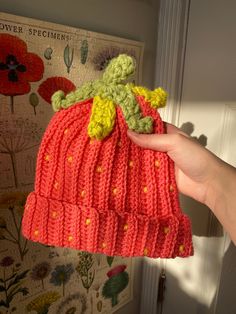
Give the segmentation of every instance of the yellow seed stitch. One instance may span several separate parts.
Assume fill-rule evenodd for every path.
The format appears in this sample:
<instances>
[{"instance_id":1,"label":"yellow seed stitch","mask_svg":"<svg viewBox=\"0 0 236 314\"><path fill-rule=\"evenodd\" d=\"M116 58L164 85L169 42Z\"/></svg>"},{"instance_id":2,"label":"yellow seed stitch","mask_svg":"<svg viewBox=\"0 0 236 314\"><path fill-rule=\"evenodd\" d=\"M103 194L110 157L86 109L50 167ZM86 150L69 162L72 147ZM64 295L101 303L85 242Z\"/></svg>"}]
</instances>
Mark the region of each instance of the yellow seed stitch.
<instances>
[{"instance_id":1,"label":"yellow seed stitch","mask_svg":"<svg viewBox=\"0 0 236 314\"><path fill-rule=\"evenodd\" d=\"M146 247L143 252L143 255L146 256L148 255L148 249Z\"/></svg>"},{"instance_id":2,"label":"yellow seed stitch","mask_svg":"<svg viewBox=\"0 0 236 314\"><path fill-rule=\"evenodd\" d=\"M173 192L174 190L174 188L171 184L170 186L170 192Z\"/></svg>"},{"instance_id":3,"label":"yellow seed stitch","mask_svg":"<svg viewBox=\"0 0 236 314\"><path fill-rule=\"evenodd\" d=\"M102 244L102 248L106 248L106 243L103 242Z\"/></svg>"},{"instance_id":4,"label":"yellow seed stitch","mask_svg":"<svg viewBox=\"0 0 236 314\"><path fill-rule=\"evenodd\" d=\"M34 235L37 236L39 235L39 231L37 229L34 231Z\"/></svg>"},{"instance_id":5,"label":"yellow seed stitch","mask_svg":"<svg viewBox=\"0 0 236 314\"><path fill-rule=\"evenodd\" d=\"M164 227L164 233L167 234L169 233L169 227Z\"/></svg>"},{"instance_id":6,"label":"yellow seed stitch","mask_svg":"<svg viewBox=\"0 0 236 314\"><path fill-rule=\"evenodd\" d=\"M64 134L67 134L68 133L68 129L67 127L64 131Z\"/></svg>"},{"instance_id":7,"label":"yellow seed stitch","mask_svg":"<svg viewBox=\"0 0 236 314\"><path fill-rule=\"evenodd\" d=\"M73 157L71 156L70 155L67 159L70 164L73 160Z\"/></svg>"},{"instance_id":8,"label":"yellow seed stitch","mask_svg":"<svg viewBox=\"0 0 236 314\"><path fill-rule=\"evenodd\" d=\"M129 162L129 167L133 167L133 161L131 159Z\"/></svg>"},{"instance_id":9,"label":"yellow seed stitch","mask_svg":"<svg viewBox=\"0 0 236 314\"><path fill-rule=\"evenodd\" d=\"M118 189L117 188L113 188L113 190L112 191L114 195L116 195L118 191Z\"/></svg>"},{"instance_id":10,"label":"yellow seed stitch","mask_svg":"<svg viewBox=\"0 0 236 314\"><path fill-rule=\"evenodd\" d=\"M184 245L183 244L179 246L179 251L181 254L184 250Z\"/></svg>"},{"instance_id":11,"label":"yellow seed stitch","mask_svg":"<svg viewBox=\"0 0 236 314\"><path fill-rule=\"evenodd\" d=\"M128 224L125 224L124 227L124 231L127 231L128 229Z\"/></svg>"},{"instance_id":12,"label":"yellow seed stitch","mask_svg":"<svg viewBox=\"0 0 236 314\"><path fill-rule=\"evenodd\" d=\"M73 236L69 235L68 237L68 241L71 242L73 240Z\"/></svg>"},{"instance_id":13,"label":"yellow seed stitch","mask_svg":"<svg viewBox=\"0 0 236 314\"><path fill-rule=\"evenodd\" d=\"M159 168L160 167L160 163L159 160L155 160L155 167Z\"/></svg>"},{"instance_id":14,"label":"yellow seed stitch","mask_svg":"<svg viewBox=\"0 0 236 314\"><path fill-rule=\"evenodd\" d=\"M148 189L146 185L143 189L144 193L147 193L148 191Z\"/></svg>"},{"instance_id":15,"label":"yellow seed stitch","mask_svg":"<svg viewBox=\"0 0 236 314\"><path fill-rule=\"evenodd\" d=\"M117 145L118 145L120 148L122 144L121 141L118 141Z\"/></svg>"},{"instance_id":16,"label":"yellow seed stitch","mask_svg":"<svg viewBox=\"0 0 236 314\"><path fill-rule=\"evenodd\" d=\"M50 155L47 154L45 157L45 160L48 161L50 160Z\"/></svg>"},{"instance_id":17,"label":"yellow seed stitch","mask_svg":"<svg viewBox=\"0 0 236 314\"><path fill-rule=\"evenodd\" d=\"M85 194L85 190L82 190L81 193L81 197L84 198Z\"/></svg>"},{"instance_id":18,"label":"yellow seed stitch","mask_svg":"<svg viewBox=\"0 0 236 314\"><path fill-rule=\"evenodd\" d=\"M55 218L57 217L57 212L56 211L52 211L52 218L56 219Z\"/></svg>"},{"instance_id":19,"label":"yellow seed stitch","mask_svg":"<svg viewBox=\"0 0 236 314\"><path fill-rule=\"evenodd\" d=\"M86 225L88 225L92 222L91 221L88 217L86 220Z\"/></svg>"},{"instance_id":20,"label":"yellow seed stitch","mask_svg":"<svg viewBox=\"0 0 236 314\"><path fill-rule=\"evenodd\" d=\"M57 182L54 183L54 188L57 190L59 186L59 183Z\"/></svg>"},{"instance_id":21,"label":"yellow seed stitch","mask_svg":"<svg viewBox=\"0 0 236 314\"><path fill-rule=\"evenodd\" d=\"M101 173L103 170L101 166L99 166L96 168L96 172Z\"/></svg>"}]
</instances>

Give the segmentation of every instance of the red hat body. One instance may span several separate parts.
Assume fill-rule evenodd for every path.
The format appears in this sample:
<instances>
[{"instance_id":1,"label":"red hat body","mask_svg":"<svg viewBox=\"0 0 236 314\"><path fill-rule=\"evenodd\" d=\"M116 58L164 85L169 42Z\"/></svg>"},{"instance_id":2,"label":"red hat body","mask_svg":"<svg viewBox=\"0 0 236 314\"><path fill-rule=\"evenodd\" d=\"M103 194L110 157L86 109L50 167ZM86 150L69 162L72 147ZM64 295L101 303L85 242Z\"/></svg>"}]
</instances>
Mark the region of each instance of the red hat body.
<instances>
[{"instance_id":1,"label":"red hat body","mask_svg":"<svg viewBox=\"0 0 236 314\"><path fill-rule=\"evenodd\" d=\"M140 148L127 138L127 126L120 107L116 106L116 120L114 128L110 135L101 141L90 139L87 130L91 113L92 98L72 106L55 114L44 135L38 155L35 187L35 191L28 196L23 219L23 233L26 238L49 245L74 248L79 250L106 254L110 256L142 256L172 258L177 256L186 257L193 254L191 228L189 219L180 209L174 171L174 164L166 153L158 152ZM154 121L154 133L164 133L164 126L159 114L146 103L142 97L138 95L138 100L143 116L152 116Z\"/></svg>"}]
</instances>

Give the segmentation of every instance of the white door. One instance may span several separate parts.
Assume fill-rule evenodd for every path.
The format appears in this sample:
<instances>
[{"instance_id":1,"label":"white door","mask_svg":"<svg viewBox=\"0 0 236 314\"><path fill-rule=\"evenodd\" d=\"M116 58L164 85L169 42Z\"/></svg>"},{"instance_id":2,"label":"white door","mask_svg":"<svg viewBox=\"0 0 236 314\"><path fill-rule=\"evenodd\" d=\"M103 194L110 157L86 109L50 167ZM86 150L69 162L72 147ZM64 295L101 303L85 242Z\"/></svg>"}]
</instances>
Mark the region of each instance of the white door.
<instances>
[{"instance_id":1,"label":"white door","mask_svg":"<svg viewBox=\"0 0 236 314\"><path fill-rule=\"evenodd\" d=\"M164 117L178 125L184 127L189 134L208 142L206 147L236 167L236 0L191 0L185 25L187 31L185 52L182 56L183 65L179 68L183 69L182 82L173 79L171 84L166 83L166 88L170 87L175 84L180 92L178 103L174 97L170 99L171 110L167 108L164 113ZM186 197L181 198L182 207L192 220L194 239L195 255L187 259L168 260L162 264L166 269L166 285L162 310L162 314L209 314L236 314L236 247L230 243L214 217L206 207ZM176 0L165 0L166 10L161 12L174 10L173 3L180 2ZM166 47L167 55L177 39L175 33L172 40ZM178 26L174 20L166 23L175 30ZM145 312L144 301L140 312L152 314L152 310ZM172 57L181 58L181 56L172 53ZM160 306L158 311L155 306L156 313L161 313ZM162 68L169 71L170 66ZM156 264L160 267L160 261Z\"/></svg>"}]
</instances>

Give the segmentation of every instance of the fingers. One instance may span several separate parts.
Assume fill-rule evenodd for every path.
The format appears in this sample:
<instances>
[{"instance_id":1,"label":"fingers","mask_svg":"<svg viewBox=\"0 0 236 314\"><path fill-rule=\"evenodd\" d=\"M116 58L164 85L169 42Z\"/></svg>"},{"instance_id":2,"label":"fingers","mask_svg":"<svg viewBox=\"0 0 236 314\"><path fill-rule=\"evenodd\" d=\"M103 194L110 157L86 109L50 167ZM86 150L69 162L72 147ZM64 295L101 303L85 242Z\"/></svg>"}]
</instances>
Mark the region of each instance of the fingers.
<instances>
[{"instance_id":1,"label":"fingers","mask_svg":"<svg viewBox=\"0 0 236 314\"><path fill-rule=\"evenodd\" d=\"M188 135L175 126L169 123L165 122L165 125L167 134L139 134L135 132L128 130L127 134L133 142L140 146L144 148L150 149L163 152L168 152L175 148L176 147L176 143L179 141L182 136L189 137Z\"/></svg>"},{"instance_id":2,"label":"fingers","mask_svg":"<svg viewBox=\"0 0 236 314\"><path fill-rule=\"evenodd\" d=\"M136 144L144 148L149 149L156 150L154 151L168 152L174 149L179 141L179 137L181 137L184 135L176 133L170 134L139 134L128 130L127 134L128 134L129 138Z\"/></svg>"},{"instance_id":3,"label":"fingers","mask_svg":"<svg viewBox=\"0 0 236 314\"><path fill-rule=\"evenodd\" d=\"M172 124L165 122L166 130L167 134L174 134L178 133L183 135L187 137L189 137L189 135L184 132L183 131Z\"/></svg>"},{"instance_id":4,"label":"fingers","mask_svg":"<svg viewBox=\"0 0 236 314\"><path fill-rule=\"evenodd\" d=\"M175 149L176 149L176 145L181 141L182 143L183 136L189 138L189 136L185 133L175 126L169 123L165 122L166 130L167 134L139 134L135 132L128 130L127 134L133 142L140 146L144 148L150 149L163 152L169 152Z\"/></svg>"},{"instance_id":5,"label":"fingers","mask_svg":"<svg viewBox=\"0 0 236 314\"><path fill-rule=\"evenodd\" d=\"M164 122L166 129L166 131L168 134L177 133L181 130L179 129L175 126L174 125L167 122Z\"/></svg>"}]
</instances>

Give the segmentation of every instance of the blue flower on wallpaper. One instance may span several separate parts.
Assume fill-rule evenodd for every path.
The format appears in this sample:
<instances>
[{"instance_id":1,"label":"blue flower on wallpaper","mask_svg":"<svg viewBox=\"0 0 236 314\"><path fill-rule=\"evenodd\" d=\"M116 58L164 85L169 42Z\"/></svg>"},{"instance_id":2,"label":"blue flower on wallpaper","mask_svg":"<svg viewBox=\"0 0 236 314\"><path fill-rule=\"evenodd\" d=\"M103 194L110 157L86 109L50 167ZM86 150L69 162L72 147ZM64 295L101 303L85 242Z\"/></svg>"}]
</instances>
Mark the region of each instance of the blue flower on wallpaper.
<instances>
[{"instance_id":1,"label":"blue flower on wallpaper","mask_svg":"<svg viewBox=\"0 0 236 314\"><path fill-rule=\"evenodd\" d=\"M73 265L70 263L71 264L61 265L57 265L51 274L50 283L51 283L55 286L61 286L62 284L63 292L63 297L65 294L65 285L70 279L74 271Z\"/></svg>"}]
</instances>

